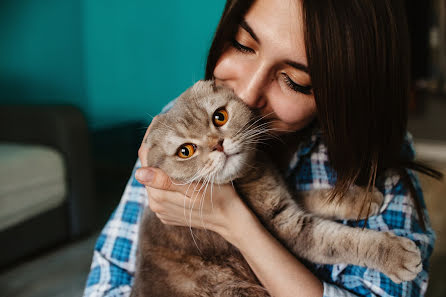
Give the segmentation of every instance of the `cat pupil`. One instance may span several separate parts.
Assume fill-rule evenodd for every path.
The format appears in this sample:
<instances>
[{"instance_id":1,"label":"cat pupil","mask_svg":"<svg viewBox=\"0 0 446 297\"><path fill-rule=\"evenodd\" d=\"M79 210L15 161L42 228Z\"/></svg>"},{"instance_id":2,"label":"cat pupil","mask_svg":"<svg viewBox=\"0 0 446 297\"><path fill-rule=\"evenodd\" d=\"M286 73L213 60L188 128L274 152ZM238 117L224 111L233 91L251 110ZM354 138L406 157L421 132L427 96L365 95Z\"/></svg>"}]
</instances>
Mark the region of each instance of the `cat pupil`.
<instances>
[{"instance_id":1,"label":"cat pupil","mask_svg":"<svg viewBox=\"0 0 446 297\"><path fill-rule=\"evenodd\" d=\"M190 152L189 151L186 147L184 147L181 149L181 153L186 156L189 156Z\"/></svg>"},{"instance_id":2,"label":"cat pupil","mask_svg":"<svg viewBox=\"0 0 446 297\"><path fill-rule=\"evenodd\" d=\"M215 119L218 121L224 121L224 116L223 114L219 112L219 114L218 112L215 116Z\"/></svg>"}]
</instances>

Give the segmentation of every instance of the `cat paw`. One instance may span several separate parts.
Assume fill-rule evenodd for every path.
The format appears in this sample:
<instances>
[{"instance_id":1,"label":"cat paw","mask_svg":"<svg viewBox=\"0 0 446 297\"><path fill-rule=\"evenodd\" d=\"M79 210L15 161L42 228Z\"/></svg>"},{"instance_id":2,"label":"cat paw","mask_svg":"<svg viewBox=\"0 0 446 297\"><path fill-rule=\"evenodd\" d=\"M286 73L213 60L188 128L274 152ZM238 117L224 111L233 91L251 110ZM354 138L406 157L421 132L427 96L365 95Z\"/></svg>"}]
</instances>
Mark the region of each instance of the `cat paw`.
<instances>
[{"instance_id":1,"label":"cat paw","mask_svg":"<svg viewBox=\"0 0 446 297\"><path fill-rule=\"evenodd\" d=\"M422 261L420 251L416 245L412 240L386 232L388 242L389 244L385 249L381 244L378 248L378 252L382 262L386 267L382 272L388 276L392 281L398 284L404 281L410 281L414 279L422 269Z\"/></svg>"}]
</instances>

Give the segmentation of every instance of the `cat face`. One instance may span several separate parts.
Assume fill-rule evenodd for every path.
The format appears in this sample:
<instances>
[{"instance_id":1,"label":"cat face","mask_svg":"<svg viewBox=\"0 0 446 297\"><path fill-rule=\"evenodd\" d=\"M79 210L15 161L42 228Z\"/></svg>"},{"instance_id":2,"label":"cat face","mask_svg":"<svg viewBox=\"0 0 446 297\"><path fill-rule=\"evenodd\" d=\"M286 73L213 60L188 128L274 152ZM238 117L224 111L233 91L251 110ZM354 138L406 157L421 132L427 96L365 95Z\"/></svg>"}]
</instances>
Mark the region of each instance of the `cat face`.
<instances>
[{"instance_id":1,"label":"cat face","mask_svg":"<svg viewBox=\"0 0 446 297\"><path fill-rule=\"evenodd\" d=\"M173 179L184 182L199 181L203 182L209 180L215 183L226 183L241 176L250 165L255 153L255 143L261 133L259 126L255 122L255 117L253 113L231 90L221 87L216 87L212 81L199 81L180 96L173 107L165 114L159 116L153 123L146 141L149 147L148 158L148 166L160 167Z\"/></svg>"}]
</instances>

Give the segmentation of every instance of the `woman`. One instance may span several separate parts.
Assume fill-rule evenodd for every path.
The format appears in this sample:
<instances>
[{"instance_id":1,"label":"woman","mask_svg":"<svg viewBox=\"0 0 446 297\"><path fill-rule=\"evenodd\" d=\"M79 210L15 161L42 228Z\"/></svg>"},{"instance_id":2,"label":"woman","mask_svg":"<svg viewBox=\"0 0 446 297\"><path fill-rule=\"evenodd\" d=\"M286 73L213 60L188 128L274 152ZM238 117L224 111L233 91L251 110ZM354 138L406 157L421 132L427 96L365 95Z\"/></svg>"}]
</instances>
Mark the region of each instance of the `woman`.
<instances>
[{"instance_id":1,"label":"woman","mask_svg":"<svg viewBox=\"0 0 446 297\"><path fill-rule=\"evenodd\" d=\"M192 227L201 228L203 221L208 229L216 232L239 249L260 281L272 296L422 296L426 290L428 261L434 242L434 235L430 227L417 179L408 168L415 168L431 174L435 173L414 163L410 137L406 136L408 86L409 82L408 46L402 2L386 0L341 1L273 0L241 1L228 0L209 53L205 77L215 79L217 84L232 88L244 102L272 120L278 130L287 131L278 135L285 144L273 143L271 156L287 175L288 180L299 190L334 186L333 197L341 199L344 192L354 183L365 186L375 185L385 196L385 203L380 214L358 224L377 230L391 230L398 235L408 237L416 242L422 253L424 269L414 281L397 285L376 271L357 266L304 264L288 252L259 222L230 185L222 186L218 193L213 193L213 207L204 204L202 215L197 209L192 212ZM142 167L136 170L136 178L145 188L140 186L134 178L130 180L120 204L98 240L84 296L117 296L129 294L134 267L138 224L142 208L147 203L164 224L186 226L189 222L184 221L184 197L187 187L172 185L169 179L160 169ZM139 156L144 166L147 149L141 145ZM295 140L298 134L307 135L312 134L298 145ZM357 222L343 222L353 225Z\"/></svg>"}]
</instances>

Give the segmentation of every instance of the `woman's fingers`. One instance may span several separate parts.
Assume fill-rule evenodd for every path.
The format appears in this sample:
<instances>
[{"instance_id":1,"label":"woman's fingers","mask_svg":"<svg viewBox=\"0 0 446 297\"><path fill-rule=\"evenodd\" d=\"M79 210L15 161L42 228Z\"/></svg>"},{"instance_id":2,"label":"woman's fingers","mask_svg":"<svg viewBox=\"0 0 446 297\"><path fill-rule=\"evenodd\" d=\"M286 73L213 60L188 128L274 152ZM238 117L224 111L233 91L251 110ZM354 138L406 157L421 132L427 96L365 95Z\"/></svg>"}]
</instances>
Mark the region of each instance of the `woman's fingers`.
<instances>
[{"instance_id":1,"label":"woman's fingers","mask_svg":"<svg viewBox=\"0 0 446 297\"><path fill-rule=\"evenodd\" d=\"M190 198L180 193L176 192L166 191L148 187L147 189L149 197L149 207L163 223L171 225L204 227L204 219L208 217L209 213L208 207L202 201L205 197Z\"/></svg>"},{"instance_id":2,"label":"woman's fingers","mask_svg":"<svg viewBox=\"0 0 446 297\"><path fill-rule=\"evenodd\" d=\"M142 167L137 170L135 174L135 178L142 184L149 187L158 189L162 190L182 192L185 190L183 186L174 184L169 176L165 174L162 170L158 168L146 167Z\"/></svg>"},{"instance_id":3,"label":"woman's fingers","mask_svg":"<svg viewBox=\"0 0 446 297\"><path fill-rule=\"evenodd\" d=\"M174 206L180 209L194 210L194 211L204 207L208 208L208 203L206 200L210 198L206 196L204 192L194 192L193 194L191 189L191 195L186 195L180 192L167 191L149 187L148 186L147 190L150 200L148 201L169 207L173 207Z\"/></svg>"},{"instance_id":4,"label":"woman's fingers","mask_svg":"<svg viewBox=\"0 0 446 297\"><path fill-rule=\"evenodd\" d=\"M162 190L178 192L191 197L193 193L199 191L197 190L202 190L201 184L194 183L186 184L177 184L162 170L158 168L148 167L141 167L135 172L135 177L140 183L145 185L145 186Z\"/></svg>"}]
</instances>

